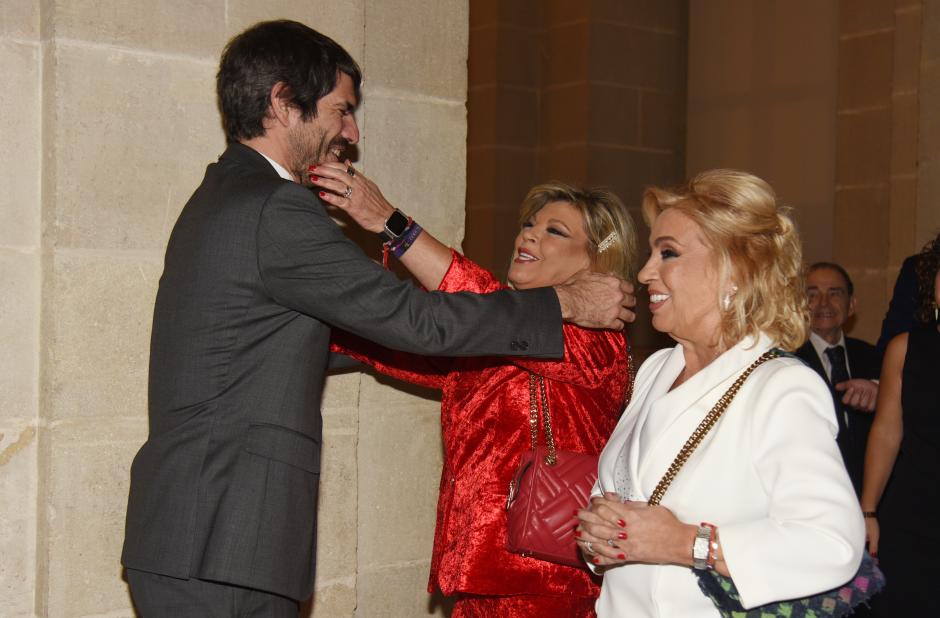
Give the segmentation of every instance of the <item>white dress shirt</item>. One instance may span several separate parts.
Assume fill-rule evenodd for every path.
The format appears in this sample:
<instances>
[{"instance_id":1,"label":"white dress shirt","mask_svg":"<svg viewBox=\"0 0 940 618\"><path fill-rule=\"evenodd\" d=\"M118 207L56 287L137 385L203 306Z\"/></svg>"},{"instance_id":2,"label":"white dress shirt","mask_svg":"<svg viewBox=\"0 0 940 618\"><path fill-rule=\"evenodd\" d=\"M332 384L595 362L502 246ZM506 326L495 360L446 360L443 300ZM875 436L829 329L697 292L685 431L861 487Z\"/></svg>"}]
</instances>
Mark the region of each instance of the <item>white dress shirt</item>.
<instances>
[{"instance_id":1,"label":"white dress shirt","mask_svg":"<svg viewBox=\"0 0 940 618\"><path fill-rule=\"evenodd\" d=\"M295 181L292 175L281 165L277 162L260 151L256 151L264 157L272 166L278 174L281 177L287 180Z\"/></svg>"}]
</instances>

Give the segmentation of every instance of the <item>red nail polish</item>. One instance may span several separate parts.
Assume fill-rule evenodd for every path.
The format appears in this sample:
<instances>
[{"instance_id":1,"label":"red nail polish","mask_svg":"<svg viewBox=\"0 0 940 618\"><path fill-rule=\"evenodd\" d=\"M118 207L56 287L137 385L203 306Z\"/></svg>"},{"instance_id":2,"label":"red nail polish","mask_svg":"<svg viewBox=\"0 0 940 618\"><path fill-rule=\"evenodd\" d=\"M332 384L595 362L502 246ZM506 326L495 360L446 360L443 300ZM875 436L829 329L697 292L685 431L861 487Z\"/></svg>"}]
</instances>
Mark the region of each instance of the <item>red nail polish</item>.
<instances>
[{"instance_id":1,"label":"red nail polish","mask_svg":"<svg viewBox=\"0 0 940 618\"><path fill-rule=\"evenodd\" d=\"M619 539L624 540L628 538L627 533L623 532L619 532L617 536L618 536Z\"/></svg>"},{"instance_id":2,"label":"red nail polish","mask_svg":"<svg viewBox=\"0 0 940 618\"><path fill-rule=\"evenodd\" d=\"M576 530L574 533L574 536L578 538L582 537L581 536L581 531Z\"/></svg>"},{"instance_id":3,"label":"red nail polish","mask_svg":"<svg viewBox=\"0 0 940 618\"><path fill-rule=\"evenodd\" d=\"M578 509L573 511L573 516L577 517L579 513Z\"/></svg>"},{"instance_id":4,"label":"red nail polish","mask_svg":"<svg viewBox=\"0 0 940 618\"><path fill-rule=\"evenodd\" d=\"M623 553L621 553L617 555L617 557L618 559L623 560L625 559L625 554Z\"/></svg>"},{"instance_id":5,"label":"red nail polish","mask_svg":"<svg viewBox=\"0 0 940 618\"><path fill-rule=\"evenodd\" d=\"M311 171L316 170L317 168L317 166L315 165L311 165L307 168Z\"/></svg>"},{"instance_id":6,"label":"red nail polish","mask_svg":"<svg viewBox=\"0 0 940 618\"><path fill-rule=\"evenodd\" d=\"M598 557L596 557L592 559L592 562L595 564L600 564L600 558Z\"/></svg>"},{"instance_id":7,"label":"red nail polish","mask_svg":"<svg viewBox=\"0 0 940 618\"><path fill-rule=\"evenodd\" d=\"M319 178L319 177L315 175L310 175L310 180L314 182L320 179Z\"/></svg>"},{"instance_id":8,"label":"red nail polish","mask_svg":"<svg viewBox=\"0 0 940 618\"><path fill-rule=\"evenodd\" d=\"M617 523L620 527L624 528L626 527L626 523L624 520L620 519L618 519Z\"/></svg>"},{"instance_id":9,"label":"red nail polish","mask_svg":"<svg viewBox=\"0 0 940 618\"><path fill-rule=\"evenodd\" d=\"M324 191L320 191L319 194L320 197L324 197L325 196L325 192Z\"/></svg>"}]
</instances>

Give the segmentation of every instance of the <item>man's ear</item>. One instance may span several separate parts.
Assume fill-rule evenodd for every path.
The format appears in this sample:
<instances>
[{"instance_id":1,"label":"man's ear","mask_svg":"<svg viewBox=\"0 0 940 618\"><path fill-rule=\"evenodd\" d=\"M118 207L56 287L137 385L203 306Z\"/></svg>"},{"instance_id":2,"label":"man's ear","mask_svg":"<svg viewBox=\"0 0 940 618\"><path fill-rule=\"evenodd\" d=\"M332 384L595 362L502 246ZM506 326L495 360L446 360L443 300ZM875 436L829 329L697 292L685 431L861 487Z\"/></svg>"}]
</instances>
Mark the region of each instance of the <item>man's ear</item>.
<instances>
[{"instance_id":1,"label":"man's ear","mask_svg":"<svg viewBox=\"0 0 940 618\"><path fill-rule=\"evenodd\" d=\"M857 306L857 299L854 295L850 297L847 309L847 314L846 319L850 318L855 314Z\"/></svg>"},{"instance_id":2,"label":"man's ear","mask_svg":"<svg viewBox=\"0 0 940 618\"><path fill-rule=\"evenodd\" d=\"M293 103L293 94L291 89L283 82L277 82L272 86L269 96L269 105L268 118L270 122L279 124L286 128L291 126L291 114L297 112L296 107Z\"/></svg>"}]
</instances>

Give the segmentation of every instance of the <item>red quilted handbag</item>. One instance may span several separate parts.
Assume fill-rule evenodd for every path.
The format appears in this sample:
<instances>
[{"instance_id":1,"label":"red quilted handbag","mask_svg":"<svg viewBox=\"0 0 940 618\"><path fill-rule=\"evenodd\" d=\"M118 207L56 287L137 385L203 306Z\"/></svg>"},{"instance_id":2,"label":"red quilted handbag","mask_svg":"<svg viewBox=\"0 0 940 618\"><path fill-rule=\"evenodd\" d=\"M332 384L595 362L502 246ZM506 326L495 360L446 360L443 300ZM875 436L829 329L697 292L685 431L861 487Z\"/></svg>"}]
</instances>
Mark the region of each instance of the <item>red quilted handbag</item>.
<instances>
[{"instance_id":1,"label":"red quilted handbag","mask_svg":"<svg viewBox=\"0 0 940 618\"><path fill-rule=\"evenodd\" d=\"M507 516L507 551L571 566L583 566L574 538L576 521L572 513L588 504L597 475L598 456L557 450L555 446L543 377L530 373L530 421L532 448L524 453L510 486L506 504ZM539 423L536 384L541 398L546 446L538 446L537 441Z\"/></svg>"}]
</instances>

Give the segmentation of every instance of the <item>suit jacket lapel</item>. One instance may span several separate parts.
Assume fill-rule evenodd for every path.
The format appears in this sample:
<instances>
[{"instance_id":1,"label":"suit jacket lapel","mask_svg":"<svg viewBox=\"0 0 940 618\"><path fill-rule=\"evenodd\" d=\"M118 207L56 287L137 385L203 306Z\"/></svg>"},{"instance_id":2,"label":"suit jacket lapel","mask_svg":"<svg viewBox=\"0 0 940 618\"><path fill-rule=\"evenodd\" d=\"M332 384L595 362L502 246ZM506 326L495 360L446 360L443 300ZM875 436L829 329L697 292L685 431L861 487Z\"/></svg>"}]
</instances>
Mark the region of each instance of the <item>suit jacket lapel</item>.
<instances>
[{"instance_id":1,"label":"suit jacket lapel","mask_svg":"<svg viewBox=\"0 0 940 618\"><path fill-rule=\"evenodd\" d=\"M797 351L797 356L807 362L811 368L817 372L824 380L829 381L821 360L815 348L809 340Z\"/></svg>"}]
</instances>

